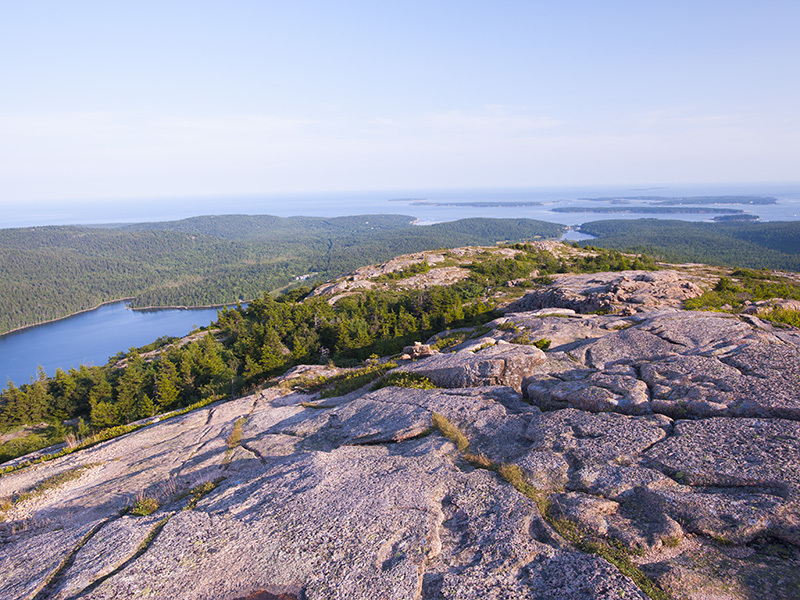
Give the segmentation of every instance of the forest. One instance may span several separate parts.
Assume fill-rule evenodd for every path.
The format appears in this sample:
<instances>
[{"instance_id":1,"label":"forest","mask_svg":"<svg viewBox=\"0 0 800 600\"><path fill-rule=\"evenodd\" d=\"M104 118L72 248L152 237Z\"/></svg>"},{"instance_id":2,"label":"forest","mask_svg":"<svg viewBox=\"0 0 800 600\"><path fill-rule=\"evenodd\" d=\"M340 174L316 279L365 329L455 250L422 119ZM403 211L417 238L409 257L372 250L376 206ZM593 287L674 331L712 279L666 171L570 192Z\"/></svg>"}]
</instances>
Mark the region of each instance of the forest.
<instances>
[{"instance_id":1,"label":"forest","mask_svg":"<svg viewBox=\"0 0 800 600\"><path fill-rule=\"evenodd\" d=\"M667 262L696 262L705 264L800 271L800 221L743 223L739 222L709 223L654 219L608 220L585 223L580 227L580 231L599 237L581 244L649 254Z\"/></svg>"},{"instance_id":2,"label":"forest","mask_svg":"<svg viewBox=\"0 0 800 600\"><path fill-rule=\"evenodd\" d=\"M47 423L47 428L36 428L29 434L0 444L0 462L68 439L78 440L113 431L130 422L166 411L190 407L245 393L294 365L332 362L339 366L354 366L372 357L397 354L404 346L450 328L479 325L496 317L492 288L505 285L509 280L529 277L536 270L542 284L554 273L656 268L653 259L601 250L594 256L578 256L566 261L524 243L512 246L521 252L512 259L479 257L469 266L470 278L451 285L421 290L369 292L343 299L331 306L324 297L308 297L312 287L299 287L277 297L265 293L245 306L220 310L217 322L198 340L181 345L174 339L162 338L145 347L135 348L110 358L106 365L59 370L50 378L42 370L30 383L18 386L10 382L0 395L0 432Z\"/></svg>"},{"instance_id":3,"label":"forest","mask_svg":"<svg viewBox=\"0 0 800 600\"><path fill-rule=\"evenodd\" d=\"M97 227L60 226L0 230L0 333L68 315L113 300L129 298L133 307L223 305L260 297L264 291L274 291L295 283L297 277L317 272L311 280L327 280L364 265L379 262L404 253L438 248L557 237L566 229L560 224L524 219L470 219L425 226L411 225L412 217L400 215L366 215L332 218L306 217L283 218L266 215L225 215L198 217L178 221ZM596 221L583 224L580 230L598 237L583 244L653 255L661 260L800 271L800 222L734 222L704 223L654 219Z\"/></svg>"},{"instance_id":4,"label":"forest","mask_svg":"<svg viewBox=\"0 0 800 600\"><path fill-rule=\"evenodd\" d=\"M472 219L426 226L411 225L412 217L397 215L367 215L333 218L299 217L283 218L266 215L229 215L194 218L171 222L99 227L56 226L0 230L0 333L82 311L108 301L129 298L133 307L222 305L258 298L263 292L276 290L294 282L296 277L315 272L320 280L332 278L364 265L379 262L400 254L428 249L559 236L565 229L561 225L525 219Z\"/></svg>"}]
</instances>

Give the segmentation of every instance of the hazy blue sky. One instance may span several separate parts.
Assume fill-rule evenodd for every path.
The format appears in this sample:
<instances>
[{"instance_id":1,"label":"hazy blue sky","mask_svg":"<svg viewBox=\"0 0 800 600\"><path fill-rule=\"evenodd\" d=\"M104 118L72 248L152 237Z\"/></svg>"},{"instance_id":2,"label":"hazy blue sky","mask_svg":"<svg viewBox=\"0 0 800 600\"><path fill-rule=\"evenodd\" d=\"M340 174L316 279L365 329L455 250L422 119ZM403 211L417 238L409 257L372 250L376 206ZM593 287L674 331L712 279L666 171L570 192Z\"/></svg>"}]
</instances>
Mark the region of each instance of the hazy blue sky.
<instances>
[{"instance_id":1,"label":"hazy blue sky","mask_svg":"<svg viewBox=\"0 0 800 600\"><path fill-rule=\"evenodd\" d=\"M0 204L32 200L296 191L642 183L800 181L800 4L796 0L590 1L352 1L0 0Z\"/></svg>"}]
</instances>

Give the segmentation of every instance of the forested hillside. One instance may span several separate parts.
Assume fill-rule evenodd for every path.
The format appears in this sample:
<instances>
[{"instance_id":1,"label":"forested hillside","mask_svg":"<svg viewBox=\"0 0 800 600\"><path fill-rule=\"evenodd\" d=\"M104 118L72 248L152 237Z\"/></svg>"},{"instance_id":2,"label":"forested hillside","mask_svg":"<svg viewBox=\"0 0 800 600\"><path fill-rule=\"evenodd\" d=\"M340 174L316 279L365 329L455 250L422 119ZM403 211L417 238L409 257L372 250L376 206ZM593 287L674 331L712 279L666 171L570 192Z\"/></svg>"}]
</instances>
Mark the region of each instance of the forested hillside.
<instances>
[{"instance_id":1,"label":"forested hillside","mask_svg":"<svg viewBox=\"0 0 800 600\"><path fill-rule=\"evenodd\" d=\"M131 298L133 307L182 305L187 306L214 305L252 299L293 282L297 276L314 272L325 279L404 253L433 248L558 236L565 229L561 225L525 219L476 219L426 226L411 225L411 217L399 215L367 215L333 218L228 215L213 217L199 217L173 222L101 227L43 227L0 230L0 332L60 317L116 299Z\"/></svg>"},{"instance_id":2,"label":"forested hillside","mask_svg":"<svg viewBox=\"0 0 800 600\"><path fill-rule=\"evenodd\" d=\"M586 223L581 226L581 231L597 236L599 239L584 242L585 245L647 253L670 262L698 262L710 264L800 271L800 221L753 223L705 223L652 219L635 220L609 220Z\"/></svg>"},{"instance_id":3,"label":"forested hillside","mask_svg":"<svg viewBox=\"0 0 800 600\"><path fill-rule=\"evenodd\" d=\"M508 289L507 282L537 274L539 283L547 283L549 275L559 273L654 268L653 260L642 257L627 257L615 252L602 251L559 258L530 245L517 244L514 259L482 252L464 265L470 276L451 285L440 285L422 289L367 290L331 305L326 297L306 297L311 287L298 288L275 298L265 293L247 306L221 310L212 333L184 344L174 344L175 339L160 339L147 346L112 357L106 365L57 370L52 378L40 370L38 377L23 385L8 384L0 393L0 434L45 422L50 426L0 444L0 462L64 440L66 434L82 437L165 411L207 403L255 386L294 365L333 361L339 365L353 365L373 355L391 355L408 344L449 328L479 324L495 318L496 288ZM83 420L68 427L63 421L79 417Z\"/></svg>"}]
</instances>

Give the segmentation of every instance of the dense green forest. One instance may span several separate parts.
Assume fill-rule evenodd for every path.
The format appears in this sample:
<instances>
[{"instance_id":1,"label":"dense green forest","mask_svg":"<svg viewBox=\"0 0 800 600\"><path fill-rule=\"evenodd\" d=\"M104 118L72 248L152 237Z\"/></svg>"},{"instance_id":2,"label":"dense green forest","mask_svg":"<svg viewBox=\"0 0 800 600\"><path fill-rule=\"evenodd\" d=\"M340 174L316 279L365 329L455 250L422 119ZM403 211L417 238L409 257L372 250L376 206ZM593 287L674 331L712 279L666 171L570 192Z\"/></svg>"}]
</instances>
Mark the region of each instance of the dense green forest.
<instances>
[{"instance_id":1,"label":"dense green forest","mask_svg":"<svg viewBox=\"0 0 800 600\"><path fill-rule=\"evenodd\" d=\"M183 345L173 344L173 339L158 339L152 345L116 355L105 365L58 371L50 378L42 370L32 382L18 387L10 382L0 395L0 432L45 422L49 427L0 445L0 462L64 440L67 435L79 438L164 411L209 402L241 393L296 364L326 363L329 359L342 366L354 365L375 354L385 356L398 352L406 345L452 327L480 324L495 317L493 288L537 271L541 277L560 272L592 272L616 269L654 268L654 261L645 257L628 257L612 251L601 251L595 256L576 256L568 261L522 243L513 246L520 251L514 259L479 255L469 267L470 277L455 284L422 290L367 292L341 300L332 306L323 297L307 297L312 288L297 288L275 298L267 293L246 305L220 311L217 322L203 338Z\"/></svg>"},{"instance_id":2,"label":"dense green forest","mask_svg":"<svg viewBox=\"0 0 800 600\"><path fill-rule=\"evenodd\" d=\"M297 276L316 272L319 279L328 279L367 264L383 261L400 254L435 248L531 239L539 237L557 237L565 229L561 225L525 219L472 219L426 226L411 225L412 217L397 215L367 215L333 218L230 215L194 218L171 222L99 227L57 226L0 230L0 332L72 314L111 300L131 298L133 307L220 305L259 297L265 291L273 291L293 282Z\"/></svg>"},{"instance_id":3,"label":"dense green forest","mask_svg":"<svg viewBox=\"0 0 800 600\"><path fill-rule=\"evenodd\" d=\"M411 217L399 215L367 215L334 218L227 215L200 217L170 222L97 227L43 227L0 230L0 334L15 328L69 315L111 300L131 297L133 307L219 305L253 298L295 282L296 277L314 272L319 280L329 279L362 266L418 250L559 236L565 228L559 224L523 219L470 219L427 226L410 225ZM650 254L667 261L692 262L800 271L800 222L744 223L740 222L708 223L643 219L599 221L583 224L581 230L599 237L591 245Z\"/></svg>"},{"instance_id":4,"label":"dense green forest","mask_svg":"<svg viewBox=\"0 0 800 600\"><path fill-rule=\"evenodd\" d=\"M647 253L667 262L695 262L720 265L800 271L800 221L743 223L739 222L705 223L652 219L635 220L609 220L586 223L581 226L581 231L599 237L581 244Z\"/></svg>"}]
</instances>

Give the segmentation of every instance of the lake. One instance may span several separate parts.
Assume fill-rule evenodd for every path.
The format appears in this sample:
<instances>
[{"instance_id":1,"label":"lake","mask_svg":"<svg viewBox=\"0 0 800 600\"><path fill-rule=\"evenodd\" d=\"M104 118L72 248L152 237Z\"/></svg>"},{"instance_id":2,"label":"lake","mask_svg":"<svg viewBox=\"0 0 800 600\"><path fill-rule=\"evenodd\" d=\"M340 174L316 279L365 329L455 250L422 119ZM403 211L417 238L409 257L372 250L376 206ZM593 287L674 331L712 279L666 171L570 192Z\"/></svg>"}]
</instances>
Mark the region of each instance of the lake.
<instances>
[{"instance_id":1,"label":"lake","mask_svg":"<svg viewBox=\"0 0 800 600\"><path fill-rule=\"evenodd\" d=\"M116 302L57 321L36 326L0 337L0 375L4 386L7 378L18 385L29 382L40 364L49 375L53 375L57 367L65 369L81 365L105 365L109 357L133 347L144 346L163 336L182 337L198 327L208 325L217 318L217 308L144 310L133 310L127 307L127 302Z\"/></svg>"}]
</instances>

